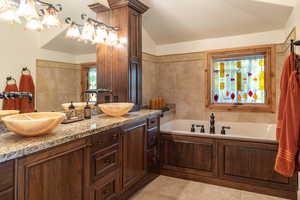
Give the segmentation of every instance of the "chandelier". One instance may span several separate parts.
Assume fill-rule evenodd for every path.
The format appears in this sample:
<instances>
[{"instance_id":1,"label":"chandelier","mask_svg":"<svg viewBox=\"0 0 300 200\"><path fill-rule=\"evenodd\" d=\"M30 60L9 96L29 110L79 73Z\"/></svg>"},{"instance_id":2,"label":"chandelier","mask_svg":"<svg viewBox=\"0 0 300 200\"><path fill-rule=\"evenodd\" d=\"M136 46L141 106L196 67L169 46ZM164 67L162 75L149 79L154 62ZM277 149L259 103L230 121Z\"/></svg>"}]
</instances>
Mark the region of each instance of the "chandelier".
<instances>
[{"instance_id":1,"label":"chandelier","mask_svg":"<svg viewBox=\"0 0 300 200\"><path fill-rule=\"evenodd\" d=\"M86 14L82 14L80 19L84 20L84 24L83 25L75 23L69 16L65 21L68 25L69 23L69 27L66 33L65 37L71 39L73 39L87 43L89 42L93 44L100 44L100 43L109 45L110 46L122 47L127 41L124 40L119 38L118 35L119 28L117 27L110 26L96 20L88 17Z\"/></svg>"},{"instance_id":2,"label":"chandelier","mask_svg":"<svg viewBox=\"0 0 300 200\"><path fill-rule=\"evenodd\" d=\"M27 29L39 31L43 30L45 28L57 27L61 25L60 21L58 17L58 13L62 11L62 7L60 3L55 5L39 0L22 0L18 3L13 0L0 0L0 19L7 21L11 23L22 23L22 19L24 19L26 23L25 28ZM38 11L38 6L40 8Z\"/></svg>"}]
</instances>

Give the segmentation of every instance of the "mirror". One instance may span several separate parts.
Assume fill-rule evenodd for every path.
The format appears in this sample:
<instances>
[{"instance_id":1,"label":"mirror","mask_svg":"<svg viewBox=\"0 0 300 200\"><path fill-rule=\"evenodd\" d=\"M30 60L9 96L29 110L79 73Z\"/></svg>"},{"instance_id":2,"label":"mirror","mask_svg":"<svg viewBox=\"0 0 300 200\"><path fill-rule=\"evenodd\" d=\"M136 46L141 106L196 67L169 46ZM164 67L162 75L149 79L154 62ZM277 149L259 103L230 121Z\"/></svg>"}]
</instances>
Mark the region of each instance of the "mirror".
<instances>
[{"instance_id":1,"label":"mirror","mask_svg":"<svg viewBox=\"0 0 300 200\"><path fill-rule=\"evenodd\" d=\"M64 1L52 0L45 1L52 4L62 4L62 10L59 14L59 18L62 24L61 26L48 29L46 28L40 32L25 29L25 20L20 24L11 24L4 21L0 21L0 28L1 32L0 43L1 52L0 57L1 62L0 81L1 92L5 90L6 84L6 78L10 76L15 79L18 87L20 86L20 79L22 68L27 67L31 72L35 85L35 107L39 112L48 111L59 111L63 110L61 104L72 101L77 102L82 101L82 91L87 88L92 89L96 88L96 45L91 44L65 38L66 31L68 26L65 22L65 18L70 17L81 25L84 21L80 19L82 12L92 18L96 18L96 13L89 9L88 5L100 2L96 0L68 0ZM7 83L11 84L14 82L10 81ZM1 110L2 108L2 99L1 101ZM94 96L91 100L95 100Z\"/></svg>"}]
</instances>

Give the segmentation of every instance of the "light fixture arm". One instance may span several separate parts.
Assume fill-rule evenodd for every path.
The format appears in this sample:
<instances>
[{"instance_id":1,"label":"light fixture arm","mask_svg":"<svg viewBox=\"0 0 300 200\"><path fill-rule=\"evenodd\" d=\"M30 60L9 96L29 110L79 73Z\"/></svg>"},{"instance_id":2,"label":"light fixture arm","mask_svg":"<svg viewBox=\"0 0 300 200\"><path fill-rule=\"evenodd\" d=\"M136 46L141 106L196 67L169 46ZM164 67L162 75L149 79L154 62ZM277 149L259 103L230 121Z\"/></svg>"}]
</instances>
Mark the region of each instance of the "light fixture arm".
<instances>
[{"instance_id":1,"label":"light fixture arm","mask_svg":"<svg viewBox=\"0 0 300 200\"><path fill-rule=\"evenodd\" d=\"M117 31L121 29L119 27L115 27L107 25L102 22L98 22L100 21L94 19L87 16L87 14L83 14L85 13L81 14L81 18L82 20L86 20L92 22L97 26L104 26L107 28L105 29Z\"/></svg>"},{"instance_id":2,"label":"light fixture arm","mask_svg":"<svg viewBox=\"0 0 300 200\"><path fill-rule=\"evenodd\" d=\"M57 12L61 12L62 10L62 5L60 4L54 4L56 5L52 4L51 4L47 2L39 0L36 0L37 3L42 6L48 6L50 8L54 8Z\"/></svg>"}]
</instances>

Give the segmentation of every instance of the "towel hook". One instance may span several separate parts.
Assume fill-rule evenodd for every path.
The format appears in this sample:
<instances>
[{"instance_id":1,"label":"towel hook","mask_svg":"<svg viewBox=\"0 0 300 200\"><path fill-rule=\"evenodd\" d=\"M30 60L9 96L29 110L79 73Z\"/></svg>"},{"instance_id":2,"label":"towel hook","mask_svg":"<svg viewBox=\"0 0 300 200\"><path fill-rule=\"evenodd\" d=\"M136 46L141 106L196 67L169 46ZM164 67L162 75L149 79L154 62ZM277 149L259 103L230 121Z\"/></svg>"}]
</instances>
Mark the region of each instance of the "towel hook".
<instances>
[{"instance_id":1,"label":"towel hook","mask_svg":"<svg viewBox=\"0 0 300 200\"><path fill-rule=\"evenodd\" d=\"M6 85L8 85L9 81L14 81L15 85L17 82L15 81L17 80L12 77L13 76L8 76L6 79Z\"/></svg>"},{"instance_id":2,"label":"towel hook","mask_svg":"<svg viewBox=\"0 0 300 200\"><path fill-rule=\"evenodd\" d=\"M23 67L25 68L22 68L22 74L24 74L24 72L29 72L27 73L31 74L31 72L27 67Z\"/></svg>"}]
</instances>

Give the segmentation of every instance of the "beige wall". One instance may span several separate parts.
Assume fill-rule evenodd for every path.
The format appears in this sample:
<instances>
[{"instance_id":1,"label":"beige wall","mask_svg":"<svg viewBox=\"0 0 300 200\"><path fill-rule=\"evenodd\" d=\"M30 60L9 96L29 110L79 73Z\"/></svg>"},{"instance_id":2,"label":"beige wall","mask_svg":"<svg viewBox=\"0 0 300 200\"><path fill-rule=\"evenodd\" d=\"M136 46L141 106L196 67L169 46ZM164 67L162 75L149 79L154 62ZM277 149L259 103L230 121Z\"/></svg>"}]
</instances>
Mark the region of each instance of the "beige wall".
<instances>
[{"instance_id":1,"label":"beige wall","mask_svg":"<svg viewBox=\"0 0 300 200\"><path fill-rule=\"evenodd\" d=\"M165 98L167 102L176 104L176 119L183 119L208 120L210 111L205 111L205 76L204 72L205 68L204 52L198 52L200 53L183 54L160 56L151 56L144 54L143 57L143 75L144 79L143 88L144 103L147 104L147 100L151 97L160 96ZM274 123L276 120L276 113L261 113L239 112L215 112L218 120L240 122L257 122ZM278 98L279 92L279 83L282 65L287 52L283 52L284 47L280 45L277 45L276 63L276 93ZM157 85L152 85L154 81Z\"/></svg>"},{"instance_id":2,"label":"beige wall","mask_svg":"<svg viewBox=\"0 0 300 200\"><path fill-rule=\"evenodd\" d=\"M37 104L36 106L38 111L58 111L62 110L61 104L72 101L76 102L80 100L81 87L80 83L81 77L80 69L80 65L76 64L67 63L50 61L42 60L37 60L36 67L37 65L36 78L36 100Z\"/></svg>"}]
</instances>

